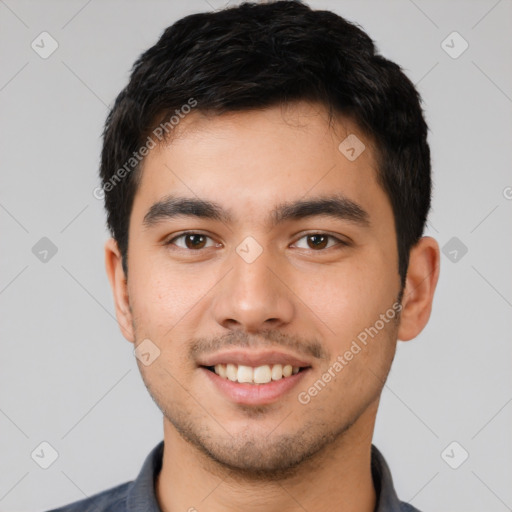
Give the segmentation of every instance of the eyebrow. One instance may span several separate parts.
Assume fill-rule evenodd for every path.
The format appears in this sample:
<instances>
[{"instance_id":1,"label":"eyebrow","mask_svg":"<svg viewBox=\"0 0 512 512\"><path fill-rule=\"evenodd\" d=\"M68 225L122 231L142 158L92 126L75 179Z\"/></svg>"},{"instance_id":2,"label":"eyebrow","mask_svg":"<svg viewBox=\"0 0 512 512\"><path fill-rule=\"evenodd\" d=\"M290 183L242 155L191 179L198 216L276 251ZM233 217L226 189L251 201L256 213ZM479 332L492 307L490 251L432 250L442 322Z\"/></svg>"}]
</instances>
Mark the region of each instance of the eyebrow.
<instances>
[{"instance_id":1,"label":"eyebrow","mask_svg":"<svg viewBox=\"0 0 512 512\"><path fill-rule=\"evenodd\" d=\"M269 214L269 224L274 226L291 220L299 220L316 216L326 216L341 220L352 222L362 227L370 227L370 217L367 211L357 203L340 194L283 203L276 206ZM167 196L152 205L144 217L143 225L149 228L163 221L181 217L194 217L219 221L227 224L233 222L233 216L230 211L225 209L216 202L201 199L171 196Z\"/></svg>"}]
</instances>

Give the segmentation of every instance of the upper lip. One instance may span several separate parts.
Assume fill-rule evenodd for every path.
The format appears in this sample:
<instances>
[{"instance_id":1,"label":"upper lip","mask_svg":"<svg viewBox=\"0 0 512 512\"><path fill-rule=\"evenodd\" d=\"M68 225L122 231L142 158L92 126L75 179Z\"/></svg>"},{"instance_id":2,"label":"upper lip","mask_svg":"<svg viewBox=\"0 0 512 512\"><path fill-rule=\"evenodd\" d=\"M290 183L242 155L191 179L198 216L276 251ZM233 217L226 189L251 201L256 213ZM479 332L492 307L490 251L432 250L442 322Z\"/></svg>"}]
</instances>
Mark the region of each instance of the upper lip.
<instances>
[{"instance_id":1,"label":"upper lip","mask_svg":"<svg viewBox=\"0 0 512 512\"><path fill-rule=\"evenodd\" d=\"M218 364L229 364L242 365L254 367L265 365L272 365L276 364L287 365L291 365L295 367L310 367L310 363L293 355L273 350L271 351L250 351L237 349L239 350L233 350L220 352L200 358L198 364L201 366L214 366Z\"/></svg>"}]
</instances>

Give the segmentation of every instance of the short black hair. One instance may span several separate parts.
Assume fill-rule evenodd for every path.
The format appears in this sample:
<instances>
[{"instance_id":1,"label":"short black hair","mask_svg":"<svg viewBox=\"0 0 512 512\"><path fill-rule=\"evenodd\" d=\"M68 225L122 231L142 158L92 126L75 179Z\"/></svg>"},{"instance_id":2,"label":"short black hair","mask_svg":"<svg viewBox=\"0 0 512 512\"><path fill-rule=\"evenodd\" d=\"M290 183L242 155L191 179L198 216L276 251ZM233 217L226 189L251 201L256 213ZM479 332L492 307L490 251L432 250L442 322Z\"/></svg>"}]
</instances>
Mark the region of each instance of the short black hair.
<instances>
[{"instance_id":1,"label":"short black hair","mask_svg":"<svg viewBox=\"0 0 512 512\"><path fill-rule=\"evenodd\" d=\"M377 180L389 198L393 211L397 236L398 272L404 289L410 250L422 236L431 202L430 150L427 141L428 128L423 116L420 94L399 66L379 55L371 38L355 24L330 11L312 9L298 0L285 0L266 3L245 2L237 6L218 11L193 14L179 20L165 30L156 44L143 53L134 64L128 85L119 94L105 124L100 173L109 229L121 252L124 270L127 275L128 230L133 201L139 181L144 150L155 139L149 134L170 136L173 117L177 119L194 107L200 112L211 115L265 108L302 100L319 102L326 107L331 121L334 115L352 119L361 131L374 142L378 167Z\"/></svg>"}]
</instances>

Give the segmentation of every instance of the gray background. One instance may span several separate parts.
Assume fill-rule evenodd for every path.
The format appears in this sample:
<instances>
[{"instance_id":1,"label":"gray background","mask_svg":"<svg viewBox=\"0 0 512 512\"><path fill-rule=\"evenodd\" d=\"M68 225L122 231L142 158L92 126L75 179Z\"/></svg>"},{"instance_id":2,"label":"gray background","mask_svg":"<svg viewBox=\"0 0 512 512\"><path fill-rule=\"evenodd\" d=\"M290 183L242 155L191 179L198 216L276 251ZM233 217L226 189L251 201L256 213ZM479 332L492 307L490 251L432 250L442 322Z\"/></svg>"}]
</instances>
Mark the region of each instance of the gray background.
<instances>
[{"instance_id":1,"label":"gray background","mask_svg":"<svg viewBox=\"0 0 512 512\"><path fill-rule=\"evenodd\" d=\"M0 217L2 239L0 269L1 346L0 367L0 511L37 511L74 501L135 477L148 451L163 437L161 414L148 396L137 369L131 345L123 339L115 321L113 303L103 264L103 243L107 239L101 202L91 195L96 186L102 124L115 96L125 84L134 58L155 42L164 28L185 14L223 7L225 0L151 1L34 1L0 0L0 138L1 160ZM454 237L442 255L440 280L430 323L416 340L400 344L381 402L374 441L388 459L399 496L425 511L501 512L512 508L512 384L510 335L512 326L511 246L512 176L510 169L512 146L511 1L396 1L310 1L313 7L330 9L360 24L376 42L382 54L400 64L420 90L429 124L435 187L428 232L444 247ZM52 55L43 60L30 46L46 30L60 45ZM455 30L469 43L469 48L456 59L447 54L441 43ZM42 469L31 456L44 440L54 447L59 456L48 469ZM48 237L59 250L55 255L41 253L32 249L42 237ZM463 48L461 39L447 40L451 53ZM450 467L461 462L464 449L470 456L457 470ZM197 505L199 510L208 510L207 500Z\"/></svg>"}]
</instances>

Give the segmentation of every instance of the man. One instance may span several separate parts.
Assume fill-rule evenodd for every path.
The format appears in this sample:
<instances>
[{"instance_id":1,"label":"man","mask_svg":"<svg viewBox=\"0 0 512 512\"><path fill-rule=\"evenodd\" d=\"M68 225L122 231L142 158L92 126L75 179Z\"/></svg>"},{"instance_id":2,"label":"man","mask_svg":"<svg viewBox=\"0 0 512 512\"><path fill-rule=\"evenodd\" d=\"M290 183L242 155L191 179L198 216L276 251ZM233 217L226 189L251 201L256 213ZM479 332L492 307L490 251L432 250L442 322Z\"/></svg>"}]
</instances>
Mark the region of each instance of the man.
<instances>
[{"instance_id":1,"label":"man","mask_svg":"<svg viewBox=\"0 0 512 512\"><path fill-rule=\"evenodd\" d=\"M397 498L388 466L372 440L380 395L395 355L397 340L408 341L420 333L428 321L439 273L439 247L434 239L422 236L431 200L430 155L419 95L397 65L378 55L370 38L359 28L329 11L315 11L295 0L263 4L246 4L218 12L190 15L176 22L135 63L129 84L119 95L106 123L101 164L102 187L95 192L104 196L112 238L105 245L106 269L113 291L117 317L124 337L133 344L145 386L164 415L164 440L150 453L137 479L58 510L63 511L300 511L381 512L417 510Z\"/></svg>"}]
</instances>

